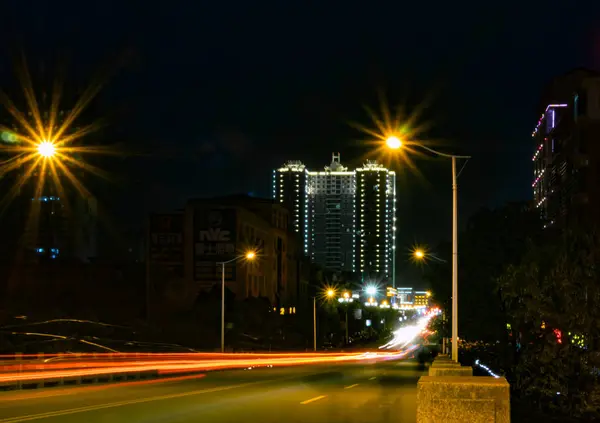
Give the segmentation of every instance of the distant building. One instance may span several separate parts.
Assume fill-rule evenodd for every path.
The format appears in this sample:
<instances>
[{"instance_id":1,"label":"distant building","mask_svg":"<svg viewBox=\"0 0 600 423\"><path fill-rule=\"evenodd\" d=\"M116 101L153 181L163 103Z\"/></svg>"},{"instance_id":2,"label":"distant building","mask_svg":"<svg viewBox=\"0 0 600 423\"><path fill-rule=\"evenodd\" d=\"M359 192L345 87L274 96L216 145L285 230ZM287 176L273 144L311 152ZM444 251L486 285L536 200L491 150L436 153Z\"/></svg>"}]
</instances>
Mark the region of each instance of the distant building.
<instances>
[{"instance_id":1,"label":"distant building","mask_svg":"<svg viewBox=\"0 0 600 423\"><path fill-rule=\"evenodd\" d=\"M402 287L397 288L398 296L398 303L401 308L414 308L414 295L413 288Z\"/></svg>"},{"instance_id":2,"label":"distant building","mask_svg":"<svg viewBox=\"0 0 600 423\"><path fill-rule=\"evenodd\" d=\"M301 162L290 162L273 172L273 196L275 200L289 209L293 215L293 224L304 240L304 251L310 258L312 262L332 271L358 273L364 278L374 278L384 282L395 283L395 232L396 194L395 173L373 161L368 161L360 168L351 170L341 164L339 153L332 155L332 162L321 171L309 171Z\"/></svg>"},{"instance_id":3,"label":"distant building","mask_svg":"<svg viewBox=\"0 0 600 423\"><path fill-rule=\"evenodd\" d=\"M430 292L426 291L415 291L414 294L414 308L424 308L429 307Z\"/></svg>"},{"instance_id":4,"label":"distant building","mask_svg":"<svg viewBox=\"0 0 600 423\"><path fill-rule=\"evenodd\" d=\"M543 94L543 103L541 115L532 135L534 145L532 190L535 204L546 226L591 225L600 223L600 191L597 186L600 179L600 143L597 142L600 137L600 73L584 69L577 69L552 80Z\"/></svg>"},{"instance_id":5,"label":"distant building","mask_svg":"<svg viewBox=\"0 0 600 423\"><path fill-rule=\"evenodd\" d=\"M173 264L175 256L180 257L178 247L174 247L179 241L183 241L183 283L186 289L183 294L188 301L194 301L199 292L209 290L221 284L222 268L219 263L228 262L225 266L225 284L240 300L249 297L266 297L276 306L289 310L295 310L299 297L307 293L306 281L302 279L301 259L303 255L296 241L297 235L288 227L290 220L289 211L275 201L245 196L230 196L208 199L189 200L182 214L183 222L181 238L178 231L156 232L150 234L154 252L163 250ZM257 251L257 257L251 261L242 258L248 251ZM163 247L153 247L157 243Z\"/></svg>"}]
</instances>

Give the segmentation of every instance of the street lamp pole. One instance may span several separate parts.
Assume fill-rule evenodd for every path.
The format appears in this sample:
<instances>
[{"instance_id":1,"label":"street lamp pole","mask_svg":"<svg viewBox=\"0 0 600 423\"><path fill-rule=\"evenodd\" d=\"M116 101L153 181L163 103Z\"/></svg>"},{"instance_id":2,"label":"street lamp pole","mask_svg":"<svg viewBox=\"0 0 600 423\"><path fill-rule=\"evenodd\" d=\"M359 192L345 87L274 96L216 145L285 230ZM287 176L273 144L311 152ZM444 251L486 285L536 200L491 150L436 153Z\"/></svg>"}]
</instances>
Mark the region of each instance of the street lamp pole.
<instances>
[{"instance_id":1,"label":"street lamp pole","mask_svg":"<svg viewBox=\"0 0 600 423\"><path fill-rule=\"evenodd\" d=\"M421 144L414 144L440 157L451 158L452 164L452 181L453 201L452 250L452 360L458 361L458 199L457 195L458 189L457 183L458 175L456 171L456 159L470 159L470 156L462 156L449 154L440 152ZM385 141L390 148L397 149L403 145L398 137L392 136Z\"/></svg>"},{"instance_id":2,"label":"street lamp pole","mask_svg":"<svg viewBox=\"0 0 600 423\"><path fill-rule=\"evenodd\" d=\"M345 329L346 345L350 344L349 343L349 337L348 318L348 306L346 306L345 315Z\"/></svg>"},{"instance_id":3,"label":"street lamp pole","mask_svg":"<svg viewBox=\"0 0 600 423\"><path fill-rule=\"evenodd\" d=\"M456 156L452 156L452 181L453 203L453 237L452 266L452 359L458 363L458 210L457 187Z\"/></svg>"},{"instance_id":4,"label":"street lamp pole","mask_svg":"<svg viewBox=\"0 0 600 423\"><path fill-rule=\"evenodd\" d=\"M221 353L225 353L225 265L236 261L240 259L245 258L251 261L255 256L255 252L248 252L246 255L238 256L230 260L221 262L217 262L217 265L221 265L222 269L221 276Z\"/></svg>"},{"instance_id":5,"label":"street lamp pole","mask_svg":"<svg viewBox=\"0 0 600 423\"><path fill-rule=\"evenodd\" d=\"M316 309L316 297L317 296L313 297L313 349L316 353L317 349L317 330Z\"/></svg>"},{"instance_id":6,"label":"street lamp pole","mask_svg":"<svg viewBox=\"0 0 600 423\"><path fill-rule=\"evenodd\" d=\"M458 175L456 171L456 160L459 158L468 160L471 156L464 156L452 155L439 152L423 145L419 146L432 153L442 157L447 157L451 158L452 168L452 181L453 203L452 245L452 360L458 361L458 195L458 190L457 181Z\"/></svg>"},{"instance_id":7,"label":"street lamp pole","mask_svg":"<svg viewBox=\"0 0 600 423\"><path fill-rule=\"evenodd\" d=\"M225 353L225 266L225 262L220 263L222 267L221 294L221 353Z\"/></svg>"}]
</instances>

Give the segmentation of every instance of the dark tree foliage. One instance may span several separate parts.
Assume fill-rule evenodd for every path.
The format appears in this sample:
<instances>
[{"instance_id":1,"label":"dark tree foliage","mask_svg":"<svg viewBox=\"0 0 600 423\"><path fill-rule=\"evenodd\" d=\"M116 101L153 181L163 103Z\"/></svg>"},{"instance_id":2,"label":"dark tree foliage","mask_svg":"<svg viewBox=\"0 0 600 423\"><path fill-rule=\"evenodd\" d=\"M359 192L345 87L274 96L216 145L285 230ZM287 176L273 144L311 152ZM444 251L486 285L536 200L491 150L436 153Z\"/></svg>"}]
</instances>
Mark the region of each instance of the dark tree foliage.
<instances>
[{"instance_id":1,"label":"dark tree foliage","mask_svg":"<svg viewBox=\"0 0 600 423\"><path fill-rule=\"evenodd\" d=\"M506 336L506 319L501 300L497 292L495 279L500 276L507 265L520 263L527 248L528 240L538 238L541 231L539 215L529 209L528 205L523 203L513 203L494 210L483 209L470 219L465 231L459 235L459 296L459 336L464 339L490 342L503 341ZM451 261L451 243L445 243L439 247L438 254L447 259L447 263L430 265L427 274L436 302L449 312L451 303L452 266ZM452 316L448 313L448 320Z\"/></svg>"},{"instance_id":2,"label":"dark tree foliage","mask_svg":"<svg viewBox=\"0 0 600 423\"><path fill-rule=\"evenodd\" d=\"M513 388L519 397L535 404L544 411L560 411L567 415L592 419L600 418L600 389L599 385L600 359L600 268L600 237L598 233L580 232L567 232L557 239L537 244L531 243L520 264L509 266L498 280L499 291L505 304L514 335L518 342L513 384Z\"/></svg>"}]
</instances>

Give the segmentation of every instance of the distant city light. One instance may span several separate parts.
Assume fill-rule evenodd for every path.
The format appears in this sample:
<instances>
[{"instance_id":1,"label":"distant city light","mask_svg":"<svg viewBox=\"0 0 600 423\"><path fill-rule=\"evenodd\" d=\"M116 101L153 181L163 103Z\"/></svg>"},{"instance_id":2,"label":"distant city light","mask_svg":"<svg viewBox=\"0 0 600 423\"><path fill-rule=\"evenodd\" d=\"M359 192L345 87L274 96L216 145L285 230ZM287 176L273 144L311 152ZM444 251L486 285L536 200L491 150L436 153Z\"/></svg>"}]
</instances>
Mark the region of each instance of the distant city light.
<instances>
[{"instance_id":1,"label":"distant city light","mask_svg":"<svg viewBox=\"0 0 600 423\"><path fill-rule=\"evenodd\" d=\"M369 295L371 296L376 295L377 291L377 287L372 285L365 287L365 292Z\"/></svg>"}]
</instances>

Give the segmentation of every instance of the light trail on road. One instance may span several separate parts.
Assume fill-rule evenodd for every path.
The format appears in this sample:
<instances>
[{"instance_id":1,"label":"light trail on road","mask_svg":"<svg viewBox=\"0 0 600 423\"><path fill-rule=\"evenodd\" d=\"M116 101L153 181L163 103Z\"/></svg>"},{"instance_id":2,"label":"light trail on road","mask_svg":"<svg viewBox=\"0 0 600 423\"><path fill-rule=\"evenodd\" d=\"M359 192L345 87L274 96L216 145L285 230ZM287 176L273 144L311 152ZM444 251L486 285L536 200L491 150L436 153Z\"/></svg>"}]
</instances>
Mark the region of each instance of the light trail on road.
<instances>
[{"instance_id":1,"label":"light trail on road","mask_svg":"<svg viewBox=\"0 0 600 423\"><path fill-rule=\"evenodd\" d=\"M221 354L207 355L194 353L184 354L150 354L141 358L134 355L134 359L127 355L111 356L106 355L96 359L87 357L62 363L56 361L48 363L38 362L3 366L0 373L0 386L16 382L24 383L35 380L69 378L76 377L89 377L130 373L135 372L149 372L156 371L158 375L169 375L204 371L228 369L251 369L259 367L290 366L374 360L387 360L403 358L408 352L397 352L335 353L259 354Z\"/></svg>"},{"instance_id":2,"label":"light trail on road","mask_svg":"<svg viewBox=\"0 0 600 423\"><path fill-rule=\"evenodd\" d=\"M432 316L430 314L418 319L417 324L404 326L393 332L393 339L379 348L381 349L403 349L413 342L420 336L425 333Z\"/></svg>"}]
</instances>

